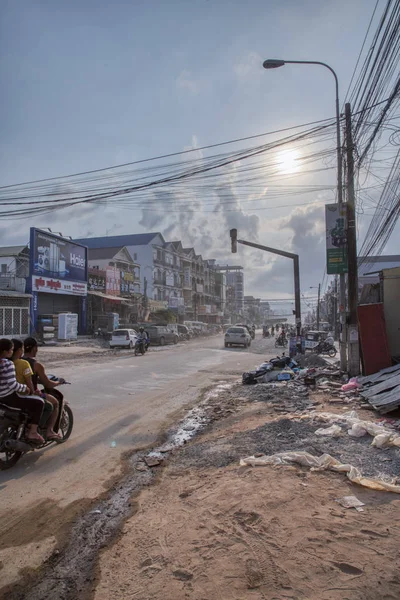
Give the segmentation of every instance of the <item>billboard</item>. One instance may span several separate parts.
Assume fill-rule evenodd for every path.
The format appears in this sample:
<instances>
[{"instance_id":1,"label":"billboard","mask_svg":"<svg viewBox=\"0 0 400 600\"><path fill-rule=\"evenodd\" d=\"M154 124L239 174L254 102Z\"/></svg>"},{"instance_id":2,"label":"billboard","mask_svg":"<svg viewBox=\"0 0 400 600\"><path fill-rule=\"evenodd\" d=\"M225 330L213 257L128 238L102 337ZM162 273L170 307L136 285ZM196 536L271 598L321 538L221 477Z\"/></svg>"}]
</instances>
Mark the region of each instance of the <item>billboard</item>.
<instances>
[{"instance_id":1,"label":"billboard","mask_svg":"<svg viewBox=\"0 0 400 600\"><path fill-rule=\"evenodd\" d=\"M330 204L325 206L326 234L327 266L327 274L343 274L348 272L347 247L347 222L346 205L339 206L338 204Z\"/></svg>"},{"instance_id":2,"label":"billboard","mask_svg":"<svg viewBox=\"0 0 400 600\"><path fill-rule=\"evenodd\" d=\"M120 270L115 267L106 267L106 294L113 296L120 296L121 287L121 283Z\"/></svg>"},{"instance_id":3,"label":"billboard","mask_svg":"<svg viewBox=\"0 0 400 600\"><path fill-rule=\"evenodd\" d=\"M31 228L30 233L30 275L59 280L86 283L87 281L87 248L70 240L43 231L35 228Z\"/></svg>"}]
</instances>

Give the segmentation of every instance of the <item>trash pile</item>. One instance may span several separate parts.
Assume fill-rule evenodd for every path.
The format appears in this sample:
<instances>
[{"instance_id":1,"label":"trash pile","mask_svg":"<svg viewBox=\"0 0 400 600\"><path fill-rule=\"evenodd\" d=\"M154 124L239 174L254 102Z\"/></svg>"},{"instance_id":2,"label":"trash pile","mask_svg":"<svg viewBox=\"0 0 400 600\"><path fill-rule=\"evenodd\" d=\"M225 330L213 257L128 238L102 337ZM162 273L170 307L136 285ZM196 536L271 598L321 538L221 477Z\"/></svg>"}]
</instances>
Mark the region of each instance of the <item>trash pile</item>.
<instances>
[{"instance_id":1,"label":"trash pile","mask_svg":"<svg viewBox=\"0 0 400 600\"><path fill-rule=\"evenodd\" d=\"M373 409L382 414L388 413L400 407L400 364L386 368L372 375L355 377L350 379L344 384L339 381L347 378L340 371L334 372L323 371L319 370L317 374L318 378L318 389L322 391L329 392L331 398L328 402L341 404L353 401L365 402L360 407ZM333 382L332 378L338 380ZM328 378L323 377L327 374Z\"/></svg>"},{"instance_id":2,"label":"trash pile","mask_svg":"<svg viewBox=\"0 0 400 600\"><path fill-rule=\"evenodd\" d=\"M270 455L262 454L250 456L240 461L241 465L261 466L270 465L286 465L295 463L310 468L315 471L325 470L329 469L338 472L344 472L352 482L371 489L382 491L389 491L400 494L400 488L397 477L393 477L388 482L384 476L370 477L364 476L358 467L344 462L335 458L330 454L325 452L318 457L306 450L299 449L275 453ZM354 439L360 438L369 435L373 437L370 445L377 449L385 448L400 448L400 434L396 427L396 423L388 420L383 424L360 419L357 412L353 410L343 414L339 414L316 411L307 415L295 418L296 422L305 421L326 423L330 427L322 427L314 431L315 435L328 438L339 438L347 435ZM391 461L391 457L381 459Z\"/></svg>"},{"instance_id":3,"label":"trash pile","mask_svg":"<svg viewBox=\"0 0 400 600\"><path fill-rule=\"evenodd\" d=\"M250 385L260 383L268 383L278 381L289 381L299 376L305 375L308 369L300 369L297 362L284 354L280 357L274 358L267 362L262 363L255 371L245 372L242 376L242 380L243 384Z\"/></svg>"},{"instance_id":4,"label":"trash pile","mask_svg":"<svg viewBox=\"0 0 400 600\"><path fill-rule=\"evenodd\" d=\"M336 367L328 364L324 359L316 355L310 355L306 357L299 355L294 358L287 357L284 353L281 357L277 357L261 364L253 371L243 373L242 378L242 383L246 385L253 385L259 383L284 382L294 382L305 387L314 389L318 386L321 391L328 391L341 396L344 400L347 394L340 392L344 381L340 381L342 374L340 370ZM316 361L320 366L315 366ZM356 389L355 395L359 395ZM305 366L301 367L300 362ZM350 392L353 393L353 387Z\"/></svg>"}]
</instances>

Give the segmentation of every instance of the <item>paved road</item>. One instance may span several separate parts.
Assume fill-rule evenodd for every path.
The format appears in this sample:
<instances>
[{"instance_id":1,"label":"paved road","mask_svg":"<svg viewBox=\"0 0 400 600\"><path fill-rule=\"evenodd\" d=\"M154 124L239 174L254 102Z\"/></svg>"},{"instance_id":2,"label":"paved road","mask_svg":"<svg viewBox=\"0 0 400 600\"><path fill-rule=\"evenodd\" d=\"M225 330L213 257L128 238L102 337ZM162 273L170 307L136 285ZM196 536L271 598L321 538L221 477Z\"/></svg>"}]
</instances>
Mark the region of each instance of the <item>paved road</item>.
<instances>
[{"instance_id":1,"label":"paved road","mask_svg":"<svg viewBox=\"0 0 400 600\"><path fill-rule=\"evenodd\" d=\"M149 353L139 357L124 353L117 358L102 357L72 361L50 369L74 384L64 388L74 412L75 424L72 436L67 443L25 455L14 469L0 473L0 537L2 541L0 560L7 565L8 580L12 581L22 566L38 566L57 544L55 535L64 522L68 523L76 512L86 507L89 501L109 488L110 482L123 472L124 463L121 459L123 453L154 443L160 433L183 409L196 401L202 388L259 364L261 356L253 353L270 346L269 355L273 346L259 336L250 350L223 349L223 336L203 339Z\"/></svg>"}]
</instances>

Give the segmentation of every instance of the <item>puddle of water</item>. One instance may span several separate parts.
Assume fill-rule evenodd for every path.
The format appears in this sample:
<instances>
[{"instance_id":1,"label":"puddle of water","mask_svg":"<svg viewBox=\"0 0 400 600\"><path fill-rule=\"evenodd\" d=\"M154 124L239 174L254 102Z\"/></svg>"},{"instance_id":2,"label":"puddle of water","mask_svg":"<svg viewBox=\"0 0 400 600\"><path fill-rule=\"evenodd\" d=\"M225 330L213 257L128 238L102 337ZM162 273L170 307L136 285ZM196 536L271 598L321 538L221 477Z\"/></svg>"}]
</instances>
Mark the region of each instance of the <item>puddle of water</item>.
<instances>
[{"instance_id":1,"label":"puddle of water","mask_svg":"<svg viewBox=\"0 0 400 600\"><path fill-rule=\"evenodd\" d=\"M211 399L215 399L223 392L233 387L234 383L227 383L223 381L212 390L207 392L202 402L188 412L186 416L179 424L176 430L170 434L166 443L150 452L148 456L160 458L167 452L182 446L189 441L202 429L209 423L210 418L208 414L208 404Z\"/></svg>"}]
</instances>

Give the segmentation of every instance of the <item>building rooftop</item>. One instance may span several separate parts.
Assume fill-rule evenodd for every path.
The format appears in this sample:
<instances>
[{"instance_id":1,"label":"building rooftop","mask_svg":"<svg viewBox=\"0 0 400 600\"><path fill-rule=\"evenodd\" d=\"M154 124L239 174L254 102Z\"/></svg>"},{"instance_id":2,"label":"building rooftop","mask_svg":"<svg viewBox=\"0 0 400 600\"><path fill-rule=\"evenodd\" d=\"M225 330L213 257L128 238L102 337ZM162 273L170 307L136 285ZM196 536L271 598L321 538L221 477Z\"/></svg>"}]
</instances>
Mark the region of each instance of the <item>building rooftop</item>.
<instances>
[{"instance_id":1,"label":"building rooftop","mask_svg":"<svg viewBox=\"0 0 400 600\"><path fill-rule=\"evenodd\" d=\"M74 241L87 246L89 248L114 248L118 247L120 249L124 246L140 246L149 244L158 235L163 239L161 233L157 232L151 232L153 233L132 234L113 236L108 236L89 238L85 238L75 239Z\"/></svg>"},{"instance_id":2,"label":"building rooftop","mask_svg":"<svg viewBox=\"0 0 400 600\"><path fill-rule=\"evenodd\" d=\"M89 248L88 255L89 260L104 259L113 259L121 250L125 250L125 252L130 256L133 263L133 260L127 248L118 246L117 247L105 248Z\"/></svg>"},{"instance_id":3,"label":"building rooftop","mask_svg":"<svg viewBox=\"0 0 400 600\"><path fill-rule=\"evenodd\" d=\"M27 249L27 245L25 244L26 245L10 246L4 247L0 247L0 257L15 256L19 255L20 254L26 249Z\"/></svg>"},{"instance_id":4,"label":"building rooftop","mask_svg":"<svg viewBox=\"0 0 400 600\"><path fill-rule=\"evenodd\" d=\"M358 276L362 277L366 275L376 273L384 269L392 268L400 266L400 255L384 255L380 256L358 257Z\"/></svg>"}]
</instances>

